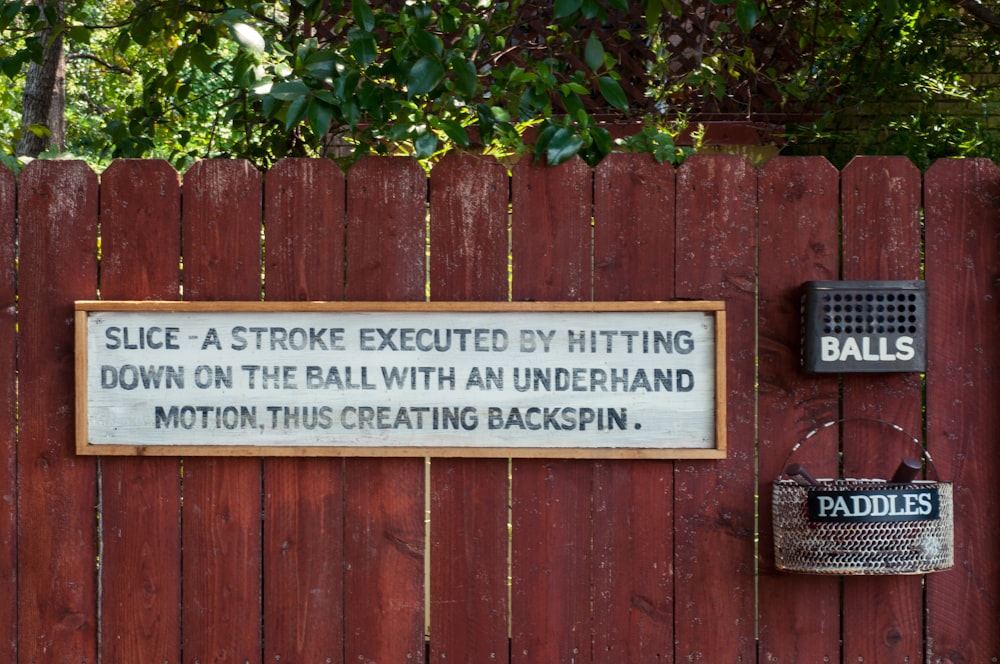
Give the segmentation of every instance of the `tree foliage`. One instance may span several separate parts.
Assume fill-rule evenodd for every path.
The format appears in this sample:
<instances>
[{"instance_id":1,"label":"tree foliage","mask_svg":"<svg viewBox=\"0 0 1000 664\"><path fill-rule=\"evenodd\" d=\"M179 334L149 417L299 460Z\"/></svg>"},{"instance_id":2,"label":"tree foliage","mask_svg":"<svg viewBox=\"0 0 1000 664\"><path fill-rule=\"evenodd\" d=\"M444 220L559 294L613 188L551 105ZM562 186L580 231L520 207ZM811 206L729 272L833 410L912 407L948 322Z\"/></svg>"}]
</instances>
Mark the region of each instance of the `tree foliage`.
<instances>
[{"instance_id":1,"label":"tree foliage","mask_svg":"<svg viewBox=\"0 0 1000 664\"><path fill-rule=\"evenodd\" d=\"M987 4L973 0L589 0L276 0L106 0L0 0L0 75L13 85L0 85L0 157L9 162L24 132L46 135L45 124L25 124L17 113L29 65L41 62L54 34L63 39L67 74L66 139L60 149L100 162L117 157L164 157L180 167L201 156L242 156L264 166L281 157L331 154L349 160L366 153L408 153L425 160L454 147L504 154L531 153L554 164L577 155L594 164L613 149L643 150L676 164L688 152L674 141L680 131L724 106L743 118L787 125L790 149L806 150L813 144L833 154L882 150L911 155L921 164L938 155L994 154L998 148L991 122L999 103L995 14ZM682 66L674 34L680 21L702 22L696 64ZM629 136L613 138L606 116L630 126ZM624 57L641 58L641 81L624 66ZM641 100L626 92L638 86L647 93Z\"/></svg>"},{"instance_id":2,"label":"tree foliage","mask_svg":"<svg viewBox=\"0 0 1000 664\"><path fill-rule=\"evenodd\" d=\"M812 57L809 79L805 77L796 92L826 103L815 106L815 119L797 129L795 135L805 147L814 143L840 164L859 152L907 155L923 168L936 158L954 156L985 156L1000 160L1000 22L991 8L974 0L927 2L923 0L884 0L868 10L854 9L851 21L840 34L818 20L808 38L826 46ZM840 43L836 36L845 33L849 38Z\"/></svg>"},{"instance_id":3,"label":"tree foliage","mask_svg":"<svg viewBox=\"0 0 1000 664\"><path fill-rule=\"evenodd\" d=\"M179 164L206 155L239 155L263 164L285 155L314 155L333 149L359 154L406 152L425 159L450 146L519 153L530 149L523 137L530 134L534 151L554 164L578 153L594 163L613 148L611 136L585 107L584 97L598 97L603 104L627 114L629 110L614 64L601 42L592 38L577 46L575 26L581 21L601 22L626 8L625 0L561 0L552 5L544 44L518 43L518 23L524 3L452 0L433 2L363 2L219 0L192 2L66 2L63 21L55 28L66 42L74 89L67 149L104 158L161 155ZM0 1L0 31L9 38L0 49L0 71L16 82L30 62L42 59L41 35L59 20L55 12L25 1ZM587 66L575 69L553 54L577 51ZM660 138L662 158L678 157L666 132ZM13 138L41 127L12 127L8 118L4 133Z\"/></svg>"}]
</instances>

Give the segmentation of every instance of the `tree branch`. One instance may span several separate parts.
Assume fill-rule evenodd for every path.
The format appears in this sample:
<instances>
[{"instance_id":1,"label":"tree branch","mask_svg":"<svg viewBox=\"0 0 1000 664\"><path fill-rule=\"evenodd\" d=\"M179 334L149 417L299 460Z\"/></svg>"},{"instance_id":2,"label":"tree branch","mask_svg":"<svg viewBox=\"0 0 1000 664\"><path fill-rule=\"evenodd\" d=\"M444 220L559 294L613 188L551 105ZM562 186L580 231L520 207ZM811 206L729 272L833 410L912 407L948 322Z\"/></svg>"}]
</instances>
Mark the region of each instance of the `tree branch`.
<instances>
[{"instance_id":1,"label":"tree branch","mask_svg":"<svg viewBox=\"0 0 1000 664\"><path fill-rule=\"evenodd\" d=\"M949 0L957 7L964 10L984 24L992 32L1000 37L1000 16L977 0Z\"/></svg>"},{"instance_id":2,"label":"tree branch","mask_svg":"<svg viewBox=\"0 0 1000 664\"><path fill-rule=\"evenodd\" d=\"M93 54L87 53L75 53L67 56L67 60L89 60L97 63L107 69L113 71L129 76L133 75L135 72L129 69L106 61Z\"/></svg>"}]
</instances>

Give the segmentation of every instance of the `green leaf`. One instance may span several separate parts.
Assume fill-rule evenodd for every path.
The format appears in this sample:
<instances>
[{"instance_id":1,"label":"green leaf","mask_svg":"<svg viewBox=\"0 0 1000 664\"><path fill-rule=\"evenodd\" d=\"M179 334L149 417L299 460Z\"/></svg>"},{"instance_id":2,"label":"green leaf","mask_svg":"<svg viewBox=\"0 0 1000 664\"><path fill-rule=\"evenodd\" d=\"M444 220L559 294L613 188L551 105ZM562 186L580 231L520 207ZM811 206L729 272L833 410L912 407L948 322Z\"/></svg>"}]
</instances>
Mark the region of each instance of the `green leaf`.
<instances>
[{"instance_id":1,"label":"green leaf","mask_svg":"<svg viewBox=\"0 0 1000 664\"><path fill-rule=\"evenodd\" d=\"M190 61L201 71L207 73L211 72L216 59L215 56L202 44L197 42L192 45L190 52Z\"/></svg>"},{"instance_id":2,"label":"green leaf","mask_svg":"<svg viewBox=\"0 0 1000 664\"><path fill-rule=\"evenodd\" d=\"M593 127L590 131L590 136L593 143L601 157L610 153L613 147L613 140L608 130L603 127Z\"/></svg>"},{"instance_id":3,"label":"green leaf","mask_svg":"<svg viewBox=\"0 0 1000 664\"><path fill-rule=\"evenodd\" d=\"M328 103L318 98L314 97L309 101L307 115L310 127L315 137L319 139L325 135L331 124L334 112L334 107Z\"/></svg>"},{"instance_id":4,"label":"green leaf","mask_svg":"<svg viewBox=\"0 0 1000 664\"><path fill-rule=\"evenodd\" d=\"M251 14L242 9L235 8L224 11L212 21L215 23L222 23L228 25L239 22L244 22L251 17Z\"/></svg>"},{"instance_id":5,"label":"green leaf","mask_svg":"<svg viewBox=\"0 0 1000 664\"><path fill-rule=\"evenodd\" d=\"M273 119L276 115L281 107L281 102L278 100L270 96L264 96L262 99L261 109L265 118L269 119Z\"/></svg>"},{"instance_id":6,"label":"green leaf","mask_svg":"<svg viewBox=\"0 0 1000 664\"><path fill-rule=\"evenodd\" d=\"M661 0L650 0L647 4L645 13L647 25L651 30L659 24L662 13L663 7Z\"/></svg>"},{"instance_id":7,"label":"green leaf","mask_svg":"<svg viewBox=\"0 0 1000 664\"><path fill-rule=\"evenodd\" d=\"M428 131L418 136L414 142L414 146L417 158L424 159L428 158L433 155L437 149L438 143L438 138L434 133Z\"/></svg>"},{"instance_id":8,"label":"green leaf","mask_svg":"<svg viewBox=\"0 0 1000 664\"><path fill-rule=\"evenodd\" d=\"M319 78L333 78L338 72L339 58L338 54L328 51L317 51L310 55L307 59L304 64L306 70L312 76Z\"/></svg>"},{"instance_id":9,"label":"green leaf","mask_svg":"<svg viewBox=\"0 0 1000 664\"><path fill-rule=\"evenodd\" d=\"M23 62L28 58L19 57L20 54L14 54L16 55L5 58L0 58L0 70L8 77L12 79L18 76L21 70Z\"/></svg>"},{"instance_id":10,"label":"green leaf","mask_svg":"<svg viewBox=\"0 0 1000 664\"><path fill-rule=\"evenodd\" d=\"M893 19L898 13L900 8L899 5L899 0L879 0L878 3L879 9L886 19Z\"/></svg>"},{"instance_id":11,"label":"green leaf","mask_svg":"<svg viewBox=\"0 0 1000 664\"><path fill-rule=\"evenodd\" d=\"M416 30L411 35L411 41L417 50L425 54L440 56L443 52L444 46L442 40L437 36L425 30Z\"/></svg>"},{"instance_id":12,"label":"green leaf","mask_svg":"<svg viewBox=\"0 0 1000 664\"><path fill-rule=\"evenodd\" d=\"M348 42L352 54L361 67L366 67L375 61L377 54L377 43L374 36L369 32L353 28L348 33Z\"/></svg>"},{"instance_id":13,"label":"green leaf","mask_svg":"<svg viewBox=\"0 0 1000 664\"><path fill-rule=\"evenodd\" d=\"M605 100L614 107L624 111L628 109L628 102L625 93L617 81L610 77L605 76L599 78L598 82L601 93Z\"/></svg>"},{"instance_id":14,"label":"green leaf","mask_svg":"<svg viewBox=\"0 0 1000 664\"><path fill-rule=\"evenodd\" d=\"M320 17L326 3L322 0L297 0L299 4L303 6L305 19L315 23ZM340 13L344 7L341 1L333 3L332 11Z\"/></svg>"},{"instance_id":15,"label":"green leaf","mask_svg":"<svg viewBox=\"0 0 1000 664\"><path fill-rule=\"evenodd\" d=\"M3 30L12 23L18 14L21 8L21 2L4 2L0 7L0 30Z\"/></svg>"},{"instance_id":16,"label":"green leaf","mask_svg":"<svg viewBox=\"0 0 1000 664\"><path fill-rule=\"evenodd\" d=\"M451 67L455 75L456 84L459 92L465 97L470 98L474 96L478 85L477 74L475 67L473 63L460 57L455 57L451 63Z\"/></svg>"},{"instance_id":17,"label":"green leaf","mask_svg":"<svg viewBox=\"0 0 1000 664\"><path fill-rule=\"evenodd\" d=\"M584 58L586 63L592 71L597 72L604 64L604 59L605 51L602 43L595 33L592 31L587 40L584 52Z\"/></svg>"},{"instance_id":18,"label":"green leaf","mask_svg":"<svg viewBox=\"0 0 1000 664\"><path fill-rule=\"evenodd\" d=\"M461 147L465 148L469 146L469 137L467 132L463 126L457 122L452 120L441 120L438 124L442 130L452 142Z\"/></svg>"},{"instance_id":19,"label":"green leaf","mask_svg":"<svg viewBox=\"0 0 1000 664\"><path fill-rule=\"evenodd\" d=\"M536 148L536 156L544 152L548 166L554 166L566 161L578 153L584 145L584 141L571 130L565 127L549 126L540 134Z\"/></svg>"},{"instance_id":20,"label":"green leaf","mask_svg":"<svg viewBox=\"0 0 1000 664\"><path fill-rule=\"evenodd\" d=\"M85 26L77 25L69 28L66 32L68 39L76 43L89 44L92 33L91 29Z\"/></svg>"},{"instance_id":21,"label":"green leaf","mask_svg":"<svg viewBox=\"0 0 1000 664\"><path fill-rule=\"evenodd\" d=\"M569 89L569 86L560 86L559 95L568 113L572 116L577 116L581 115L586 116L586 112L580 95Z\"/></svg>"},{"instance_id":22,"label":"green leaf","mask_svg":"<svg viewBox=\"0 0 1000 664\"><path fill-rule=\"evenodd\" d=\"M308 94L309 88L301 81L288 81L274 85L269 93L271 97L284 101L294 101L299 99Z\"/></svg>"},{"instance_id":23,"label":"green leaf","mask_svg":"<svg viewBox=\"0 0 1000 664\"><path fill-rule=\"evenodd\" d=\"M740 27L745 33L749 33L756 24L759 18L759 10L755 0L738 0L736 10L736 16L737 22Z\"/></svg>"},{"instance_id":24,"label":"green leaf","mask_svg":"<svg viewBox=\"0 0 1000 664\"><path fill-rule=\"evenodd\" d=\"M521 119L532 119L537 117L546 113L548 105L548 98L539 87L532 87L525 90L518 100L518 114Z\"/></svg>"},{"instance_id":25,"label":"green leaf","mask_svg":"<svg viewBox=\"0 0 1000 664\"><path fill-rule=\"evenodd\" d=\"M235 41L244 49L252 53L260 54L264 52L265 48L265 40L255 28L245 23L233 23L230 27L230 31Z\"/></svg>"},{"instance_id":26,"label":"green leaf","mask_svg":"<svg viewBox=\"0 0 1000 664\"><path fill-rule=\"evenodd\" d=\"M352 0L352 8L355 19L358 25L367 32L371 32L374 28L376 23L375 16L368 4L363 0Z\"/></svg>"},{"instance_id":27,"label":"green leaf","mask_svg":"<svg viewBox=\"0 0 1000 664\"><path fill-rule=\"evenodd\" d=\"M360 71L352 68L345 71L334 80L333 91L334 96L341 100L344 100L353 97L360 81Z\"/></svg>"},{"instance_id":28,"label":"green leaf","mask_svg":"<svg viewBox=\"0 0 1000 664\"><path fill-rule=\"evenodd\" d=\"M33 124L26 127L26 129L37 137L42 138L51 137L51 132L49 128L43 125L37 124Z\"/></svg>"},{"instance_id":29,"label":"green leaf","mask_svg":"<svg viewBox=\"0 0 1000 664\"><path fill-rule=\"evenodd\" d=\"M306 96L302 96L293 100L286 111L285 122L285 130L288 131L304 119L308 110L310 98Z\"/></svg>"},{"instance_id":30,"label":"green leaf","mask_svg":"<svg viewBox=\"0 0 1000 664\"><path fill-rule=\"evenodd\" d=\"M361 116L361 111L357 103L352 100L344 104L341 109L344 120L353 131L356 128Z\"/></svg>"},{"instance_id":31,"label":"green leaf","mask_svg":"<svg viewBox=\"0 0 1000 664\"><path fill-rule=\"evenodd\" d=\"M579 10L582 4L582 0L555 0L554 5L554 18L558 19L567 17Z\"/></svg>"},{"instance_id":32,"label":"green leaf","mask_svg":"<svg viewBox=\"0 0 1000 664\"><path fill-rule=\"evenodd\" d=\"M407 90L408 98L412 98L417 95L427 94L434 90L442 81L445 73L444 68L438 59L430 56L426 56L419 59L410 70L407 76Z\"/></svg>"},{"instance_id":33,"label":"green leaf","mask_svg":"<svg viewBox=\"0 0 1000 664\"><path fill-rule=\"evenodd\" d=\"M598 16L602 16L602 19L606 18L606 11L594 0L582 0L581 7L581 12L584 18L588 19L592 19Z\"/></svg>"}]
</instances>

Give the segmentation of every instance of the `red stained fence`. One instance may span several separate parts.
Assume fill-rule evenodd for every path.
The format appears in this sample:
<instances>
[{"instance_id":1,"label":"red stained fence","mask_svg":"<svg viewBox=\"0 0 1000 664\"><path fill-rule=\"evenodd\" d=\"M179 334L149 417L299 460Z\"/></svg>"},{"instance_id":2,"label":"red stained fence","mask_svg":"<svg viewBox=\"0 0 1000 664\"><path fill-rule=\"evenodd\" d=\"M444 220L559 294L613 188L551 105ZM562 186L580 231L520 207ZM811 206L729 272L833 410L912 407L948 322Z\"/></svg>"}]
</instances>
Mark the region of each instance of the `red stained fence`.
<instances>
[{"instance_id":1,"label":"red stained fence","mask_svg":"<svg viewBox=\"0 0 1000 664\"><path fill-rule=\"evenodd\" d=\"M995 662L1000 656L1000 347L1000 170L985 160L941 160L923 175L902 158L858 158L841 173L819 158L776 158L759 171L737 156L695 157L676 170L638 156L615 155L593 170L576 161L550 170L522 162L511 171L490 160L452 154L427 174L410 159L363 159L346 176L327 160L285 160L264 174L239 161L201 161L181 177L161 161L120 161L99 175L80 162L35 161L17 177L0 170L0 443L0 660L14 662L310 662L398 664L416 662L623 664L633 662ZM727 303L728 458L721 461L634 461L318 458L87 458L74 456L73 300L83 299L302 300L425 300L585 300L722 299ZM923 435L942 477L956 483L955 569L926 576L834 577L777 573L773 565L769 491L793 444L821 422L852 416L879 417ZM929 296L928 372L919 374L807 375L798 370L799 288L805 280L926 278ZM902 453L884 431L844 430L841 463L846 476L889 473ZM802 447L800 460L829 469L837 450Z\"/></svg>"}]
</instances>

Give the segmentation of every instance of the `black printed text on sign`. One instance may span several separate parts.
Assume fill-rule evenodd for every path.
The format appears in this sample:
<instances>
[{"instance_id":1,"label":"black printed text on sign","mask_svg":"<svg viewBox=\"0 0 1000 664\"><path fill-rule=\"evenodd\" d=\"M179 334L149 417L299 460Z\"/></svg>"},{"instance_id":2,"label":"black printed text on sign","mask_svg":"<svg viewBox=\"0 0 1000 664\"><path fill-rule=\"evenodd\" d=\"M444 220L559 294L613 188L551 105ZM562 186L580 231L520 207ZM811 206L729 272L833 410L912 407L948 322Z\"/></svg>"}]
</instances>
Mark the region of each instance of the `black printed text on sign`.
<instances>
[{"instance_id":1,"label":"black printed text on sign","mask_svg":"<svg viewBox=\"0 0 1000 664\"><path fill-rule=\"evenodd\" d=\"M77 311L78 452L106 454L284 454L573 456L716 457L724 455L724 343L724 314L720 302L608 303L455 304L78 302Z\"/></svg>"}]
</instances>

